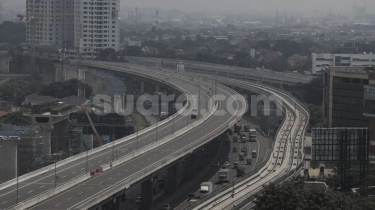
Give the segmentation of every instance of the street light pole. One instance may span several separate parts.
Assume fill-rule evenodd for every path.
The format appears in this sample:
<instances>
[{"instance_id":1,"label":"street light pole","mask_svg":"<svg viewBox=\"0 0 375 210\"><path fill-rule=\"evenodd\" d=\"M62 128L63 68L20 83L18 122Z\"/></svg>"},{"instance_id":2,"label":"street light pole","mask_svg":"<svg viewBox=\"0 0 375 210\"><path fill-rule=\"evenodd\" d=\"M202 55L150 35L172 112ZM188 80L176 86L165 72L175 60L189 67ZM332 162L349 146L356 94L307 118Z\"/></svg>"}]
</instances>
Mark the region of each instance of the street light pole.
<instances>
[{"instance_id":1,"label":"street light pole","mask_svg":"<svg viewBox=\"0 0 375 210\"><path fill-rule=\"evenodd\" d=\"M57 156L55 153L55 187L56 189L57 181L56 168L56 162L57 164L56 157Z\"/></svg>"},{"instance_id":2,"label":"street light pole","mask_svg":"<svg viewBox=\"0 0 375 210\"><path fill-rule=\"evenodd\" d=\"M156 128L155 126L156 131L155 132L155 137L157 143L157 138L158 138L157 134L158 130L158 122L156 122Z\"/></svg>"}]
</instances>

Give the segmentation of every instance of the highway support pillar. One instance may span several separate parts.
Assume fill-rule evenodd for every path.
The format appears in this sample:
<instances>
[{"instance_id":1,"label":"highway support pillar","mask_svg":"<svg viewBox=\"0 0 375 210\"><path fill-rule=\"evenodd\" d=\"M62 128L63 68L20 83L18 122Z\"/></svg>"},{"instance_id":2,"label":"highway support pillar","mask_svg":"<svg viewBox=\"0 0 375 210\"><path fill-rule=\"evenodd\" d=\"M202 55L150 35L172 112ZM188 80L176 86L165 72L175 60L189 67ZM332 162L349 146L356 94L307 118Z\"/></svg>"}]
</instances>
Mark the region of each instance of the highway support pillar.
<instances>
[{"instance_id":1,"label":"highway support pillar","mask_svg":"<svg viewBox=\"0 0 375 210\"><path fill-rule=\"evenodd\" d=\"M142 201L141 206L141 210L147 210L152 209L153 205L153 182L152 178L150 178L141 183L141 195Z\"/></svg>"},{"instance_id":2,"label":"highway support pillar","mask_svg":"<svg viewBox=\"0 0 375 210\"><path fill-rule=\"evenodd\" d=\"M194 178L195 174L195 161L194 154L192 154L188 156L185 160L185 178L188 180L192 180Z\"/></svg>"},{"instance_id":3,"label":"highway support pillar","mask_svg":"<svg viewBox=\"0 0 375 210\"><path fill-rule=\"evenodd\" d=\"M159 92L159 85L156 84L155 87L155 92Z\"/></svg>"},{"instance_id":4,"label":"highway support pillar","mask_svg":"<svg viewBox=\"0 0 375 210\"><path fill-rule=\"evenodd\" d=\"M140 92L143 93L145 92L145 82L144 81L140 81Z\"/></svg>"},{"instance_id":5,"label":"highway support pillar","mask_svg":"<svg viewBox=\"0 0 375 210\"><path fill-rule=\"evenodd\" d=\"M176 192L178 188L178 170L179 164L176 164L167 169L166 193L168 194L172 194Z\"/></svg>"}]
</instances>

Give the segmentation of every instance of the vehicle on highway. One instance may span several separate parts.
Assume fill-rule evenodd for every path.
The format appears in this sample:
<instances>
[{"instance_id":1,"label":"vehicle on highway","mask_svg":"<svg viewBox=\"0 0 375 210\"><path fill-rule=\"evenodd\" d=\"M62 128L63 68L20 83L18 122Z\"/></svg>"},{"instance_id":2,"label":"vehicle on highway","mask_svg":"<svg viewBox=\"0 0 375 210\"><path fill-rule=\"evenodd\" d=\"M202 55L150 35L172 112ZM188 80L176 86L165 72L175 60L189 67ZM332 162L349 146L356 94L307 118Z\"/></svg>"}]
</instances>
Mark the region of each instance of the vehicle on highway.
<instances>
[{"instance_id":1,"label":"vehicle on highway","mask_svg":"<svg viewBox=\"0 0 375 210\"><path fill-rule=\"evenodd\" d=\"M215 161L213 165L213 166L218 167L220 166L220 162L219 161Z\"/></svg>"},{"instance_id":2,"label":"vehicle on highway","mask_svg":"<svg viewBox=\"0 0 375 210\"><path fill-rule=\"evenodd\" d=\"M255 158L257 157L257 152L258 151L254 150L252 152L252 157Z\"/></svg>"},{"instance_id":3,"label":"vehicle on highway","mask_svg":"<svg viewBox=\"0 0 375 210\"><path fill-rule=\"evenodd\" d=\"M225 161L224 165L227 167L231 166L230 165L229 161Z\"/></svg>"},{"instance_id":4,"label":"vehicle on highway","mask_svg":"<svg viewBox=\"0 0 375 210\"><path fill-rule=\"evenodd\" d=\"M237 148L235 147L233 147L232 152L235 152L233 153L237 152Z\"/></svg>"},{"instance_id":5,"label":"vehicle on highway","mask_svg":"<svg viewBox=\"0 0 375 210\"><path fill-rule=\"evenodd\" d=\"M201 196L195 193L189 193L188 198L188 200L197 199L201 198L199 197Z\"/></svg>"},{"instance_id":6,"label":"vehicle on highway","mask_svg":"<svg viewBox=\"0 0 375 210\"><path fill-rule=\"evenodd\" d=\"M163 206L163 210L170 210L171 208L169 204L164 204Z\"/></svg>"},{"instance_id":7,"label":"vehicle on highway","mask_svg":"<svg viewBox=\"0 0 375 210\"><path fill-rule=\"evenodd\" d=\"M240 122L236 122L238 123L235 123L234 127L234 131L237 132L241 131L241 129L242 127Z\"/></svg>"},{"instance_id":8,"label":"vehicle on highway","mask_svg":"<svg viewBox=\"0 0 375 210\"><path fill-rule=\"evenodd\" d=\"M242 152L240 153L239 154L239 161L243 161L244 159L244 153Z\"/></svg>"},{"instance_id":9,"label":"vehicle on highway","mask_svg":"<svg viewBox=\"0 0 375 210\"><path fill-rule=\"evenodd\" d=\"M249 132L250 128L250 126L246 125L244 125L244 132Z\"/></svg>"},{"instance_id":10,"label":"vehicle on highway","mask_svg":"<svg viewBox=\"0 0 375 210\"><path fill-rule=\"evenodd\" d=\"M252 165L252 158L251 157L247 157L246 160L246 164L248 165Z\"/></svg>"},{"instance_id":11,"label":"vehicle on highway","mask_svg":"<svg viewBox=\"0 0 375 210\"><path fill-rule=\"evenodd\" d=\"M244 148L241 148L241 152L247 152L247 148L246 147L242 147Z\"/></svg>"},{"instance_id":12,"label":"vehicle on highway","mask_svg":"<svg viewBox=\"0 0 375 210\"><path fill-rule=\"evenodd\" d=\"M170 77L171 76L167 75L166 74L165 79L170 79Z\"/></svg>"},{"instance_id":13,"label":"vehicle on highway","mask_svg":"<svg viewBox=\"0 0 375 210\"><path fill-rule=\"evenodd\" d=\"M198 109L196 105L193 105L191 109L191 119L197 119L198 115Z\"/></svg>"},{"instance_id":14,"label":"vehicle on highway","mask_svg":"<svg viewBox=\"0 0 375 210\"><path fill-rule=\"evenodd\" d=\"M137 197L135 202L137 203L141 203L142 201L141 197Z\"/></svg>"},{"instance_id":15,"label":"vehicle on highway","mask_svg":"<svg viewBox=\"0 0 375 210\"><path fill-rule=\"evenodd\" d=\"M231 162L230 159L230 157L228 157L227 156L226 161Z\"/></svg>"},{"instance_id":16,"label":"vehicle on highway","mask_svg":"<svg viewBox=\"0 0 375 210\"><path fill-rule=\"evenodd\" d=\"M203 182L202 184L201 182L200 189L200 193L201 195L205 195L211 193L213 189L213 183L211 182Z\"/></svg>"},{"instance_id":17,"label":"vehicle on highway","mask_svg":"<svg viewBox=\"0 0 375 210\"><path fill-rule=\"evenodd\" d=\"M257 136L256 129L250 129L249 135L250 137L250 142L256 142L257 140Z\"/></svg>"},{"instance_id":18,"label":"vehicle on highway","mask_svg":"<svg viewBox=\"0 0 375 210\"><path fill-rule=\"evenodd\" d=\"M222 162L222 158L220 158L217 160L221 163Z\"/></svg>"},{"instance_id":19,"label":"vehicle on highway","mask_svg":"<svg viewBox=\"0 0 375 210\"><path fill-rule=\"evenodd\" d=\"M235 170L236 169L237 169L239 165L239 161L235 160L237 161L234 161L233 165Z\"/></svg>"},{"instance_id":20,"label":"vehicle on highway","mask_svg":"<svg viewBox=\"0 0 375 210\"><path fill-rule=\"evenodd\" d=\"M241 137L241 143L246 143L247 142L247 138L245 134L242 134Z\"/></svg>"},{"instance_id":21,"label":"vehicle on highway","mask_svg":"<svg viewBox=\"0 0 375 210\"><path fill-rule=\"evenodd\" d=\"M218 173L219 178L219 182L221 183L225 182L229 182L229 176L230 170L228 169L221 169Z\"/></svg>"}]
</instances>

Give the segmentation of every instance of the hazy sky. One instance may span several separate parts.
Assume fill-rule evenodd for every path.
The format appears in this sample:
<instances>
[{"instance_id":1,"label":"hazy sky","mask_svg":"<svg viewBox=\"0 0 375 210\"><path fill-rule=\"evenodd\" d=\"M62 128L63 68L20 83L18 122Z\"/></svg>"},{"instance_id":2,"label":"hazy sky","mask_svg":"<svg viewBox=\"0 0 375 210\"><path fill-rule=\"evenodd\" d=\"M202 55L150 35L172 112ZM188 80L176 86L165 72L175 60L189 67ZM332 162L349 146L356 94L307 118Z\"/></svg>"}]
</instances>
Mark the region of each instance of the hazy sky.
<instances>
[{"instance_id":1,"label":"hazy sky","mask_svg":"<svg viewBox=\"0 0 375 210\"><path fill-rule=\"evenodd\" d=\"M258 9L259 12L269 12L278 10L282 11L286 10L291 12L302 11L307 11L311 10L316 11L329 11L329 7L331 6L334 13L349 13L353 4L355 3L359 6L367 5L367 13L375 13L375 0L121 0L121 6L137 7L154 7L168 9L176 9L192 11L220 11L227 10L244 12L245 11L254 12ZM25 5L26 0L0 0L3 3L3 7L12 6Z\"/></svg>"}]
</instances>

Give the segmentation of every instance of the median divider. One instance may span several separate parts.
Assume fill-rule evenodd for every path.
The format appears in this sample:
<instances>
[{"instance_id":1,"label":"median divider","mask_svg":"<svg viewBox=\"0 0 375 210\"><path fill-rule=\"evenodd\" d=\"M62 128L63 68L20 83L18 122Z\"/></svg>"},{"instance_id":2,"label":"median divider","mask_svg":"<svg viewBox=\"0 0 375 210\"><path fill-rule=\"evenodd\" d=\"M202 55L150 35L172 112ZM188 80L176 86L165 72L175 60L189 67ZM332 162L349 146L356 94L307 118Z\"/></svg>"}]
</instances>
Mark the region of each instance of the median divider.
<instances>
[{"instance_id":1,"label":"median divider","mask_svg":"<svg viewBox=\"0 0 375 210\"><path fill-rule=\"evenodd\" d=\"M25 201L21 202L14 206L8 209L17 210L22 209L26 209L41 202L54 196L83 182L87 180L91 177L90 173L86 173L82 175L74 178L75 179L69 180L69 181L57 186L57 187L44 192Z\"/></svg>"}]
</instances>

